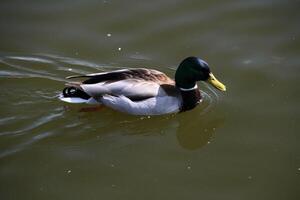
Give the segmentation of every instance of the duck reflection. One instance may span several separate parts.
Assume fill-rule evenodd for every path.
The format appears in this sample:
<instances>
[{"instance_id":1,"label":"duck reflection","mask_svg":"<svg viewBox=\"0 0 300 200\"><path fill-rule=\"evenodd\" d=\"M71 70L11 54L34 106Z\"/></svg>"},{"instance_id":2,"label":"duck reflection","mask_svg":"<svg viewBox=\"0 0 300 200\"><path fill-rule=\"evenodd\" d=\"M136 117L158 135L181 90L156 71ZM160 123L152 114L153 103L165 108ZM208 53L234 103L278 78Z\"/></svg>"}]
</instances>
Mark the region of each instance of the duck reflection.
<instances>
[{"instance_id":1,"label":"duck reflection","mask_svg":"<svg viewBox=\"0 0 300 200\"><path fill-rule=\"evenodd\" d=\"M89 131L90 140L93 140L93 135L99 137L99 135L105 136L103 135L114 133L120 133L123 135L143 135L147 136L164 135L169 134L176 138L179 145L186 150L196 150L202 148L210 142L214 134L218 131L218 127L222 126L224 119L221 112L214 109L210 109L206 110L207 105L205 105L193 111L179 114L175 114L164 116L145 116L139 117L122 114L115 112L107 108L97 107L79 107L77 112L81 113L80 120L84 124L89 124ZM97 112L90 112L92 111L99 111Z\"/></svg>"},{"instance_id":2,"label":"duck reflection","mask_svg":"<svg viewBox=\"0 0 300 200\"><path fill-rule=\"evenodd\" d=\"M205 115L205 117L197 117L189 118L193 116L189 116L183 117L179 120L179 126L176 134L179 145L185 149L190 150L194 150L202 148L210 142L213 136L218 129L219 126L223 124L224 120L225 119L219 118L221 117L217 118L214 116L208 117L210 116Z\"/></svg>"}]
</instances>

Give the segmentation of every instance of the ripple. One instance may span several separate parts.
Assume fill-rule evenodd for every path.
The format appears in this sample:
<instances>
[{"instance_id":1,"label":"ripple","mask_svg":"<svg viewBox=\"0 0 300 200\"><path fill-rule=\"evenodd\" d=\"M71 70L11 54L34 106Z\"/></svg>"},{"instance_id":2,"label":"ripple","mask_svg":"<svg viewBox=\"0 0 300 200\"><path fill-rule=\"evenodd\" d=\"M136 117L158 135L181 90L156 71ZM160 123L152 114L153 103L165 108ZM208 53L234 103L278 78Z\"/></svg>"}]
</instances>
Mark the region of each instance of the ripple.
<instances>
[{"instance_id":1,"label":"ripple","mask_svg":"<svg viewBox=\"0 0 300 200\"><path fill-rule=\"evenodd\" d=\"M41 70L32 69L24 66L14 64L10 62L8 61L10 60L4 61L6 60L1 60L0 62L9 66L16 69L24 71L33 73L34 74L39 74L51 76L54 76L54 74L47 71ZM5 58L9 58L9 59L11 58L7 57Z\"/></svg>"},{"instance_id":2,"label":"ripple","mask_svg":"<svg viewBox=\"0 0 300 200\"><path fill-rule=\"evenodd\" d=\"M53 63L53 61L47 59L35 57L32 57L26 56L27 57L23 56L6 56L6 58L18 60L29 61L33 62L48 63Z\"/></svg>"},{"instance_id":3,"label":"ripple","mask_svg":"<svg viewBox=\"0 0 300 200\"><path fill-rule=\"evenodd\" d=\"M20 101L12 104L13 106L26 105L34 104L36 102L32 101Z\"/></svg>"},{"instance_id":4,"label":"ripple","mask_svg":"<svg viewBox=\"0 0 300 200\"><path fill-rule=\"evenodd\" d=\"M0 76L12 78L43 78L58 81L65 81L65 80L58 77L54 74L46 71L37 70L26 67L19 65L13 64L9 62L2 60L0 60L0 63L4 64L9 67L12 68L19 70L17 71L8 71L6 70L2 71L1 69L0 74Z\"/></svg>"},{"instance_id":5,"label":"ripple","mask_svg":"<svg viewBox=\"0 0 300 200\"><path fill-rule=\"evenodd\" d=\"M28 125L15 131L9 131L0 133L0 136L9 136L11 137L6 137L7 141L12 140L14 141L12 146L9 146L0 153L0 158L2 158L14 154L23 150L35 143L41 140L50 136L54 135L60 129L53 128L52 123L53 123L63 116L64 111L61 109L54 109L57 113L52 113L45 116L39 117L35 121L31 120L32 117L25 117L17 118L14 116L0 119L0 124L3 123L7 124L10 122L14 121L15 124L24 122L25 118L28 121Z\"/></svg>"},{"instance_id":6,"label":"ripple","mask_svg":"<svg viewBox=\"0 0 300 200\"><path fill-rule=\"evenodd\" d=\"M203 115L207 113L211 110L219 103L220 99L220 98L219 94L206 83L204 83L207 90L201 90L201 93L203 97L202 108L200 115Z\"/></svg>"},{"instance_id":7,"label":"ripple","mask_svg":"<svg viewBox=\"0 0 300 200\"><path fill-rule=\"evenodd\" d=\"M26 73L15 72L11 71L5 71L1 70L0 73L0 77L19 77L30 76L30 74Z\"/></svg>"},{"instance_id":8,"label":"ripple","mask_svg":"<svg viewBox=\"0 0 300 200\"><path fill-rule=\"evenodd\" d=\"M3 125L8 123L12 121L13 119L14 121L16 117L12 116L11 117L7 117L3 118L0 119L0 125Z\"/></svg>"},{"instance_id":9,"label":"ripple","mask_svg":"<svg viewBox=\"0 0 300 200\"><path fill-rule=\"evenodd\" d=\"M88 67L93 69L97 69L98 70L106 67L103 65L99 65L95 63L93 63L89 61L82 60L69 57L65 57L56 55L48 54L38 54L40 55L55 59L55 60L68 64L81 66Z\"/></svg>"},{"instance_id":10,"label":"ripple","mask_svg":"<svg viewBox=\"0 0 300 200\"><path fill-rule=\"evenodd\" d=\"M129 56L130 58L138 60L151 60L151 58L147 56L139 54L137 51L136 53Z\"/></svg>"},{"instance_id":11,"label":"ripple","mask_svg":"<svg viewBox=\"0 0 300 200\"><path fill-rule=\"evenodd\" d=\"M3 152L0 153L0 158L2 158L16 153L25 149L26 147L31 145L36 142L41 140L54 134L54 132L50 131L48 132L44 132L37 135L28 140L27 141L20 144L16 145L13 147L3 151Z\"/></svg>"},{"instance_id":12,"label":"ripple","mask_svg":"<svg viewBox=\"0 0 300 200\"><path fill-rule=\"evenodd\" d=\"M62 116L63 114L63 112L59 112L61 113L53 113L46 116L44 116L38 119L31 124L21 129L14 131L9 131L0 133L0 136L8 135L12 136L13 135L23 135L27 133L28 131L32 131L32 130L37 128L54 120Z\"/></svg>"}]
</instances>

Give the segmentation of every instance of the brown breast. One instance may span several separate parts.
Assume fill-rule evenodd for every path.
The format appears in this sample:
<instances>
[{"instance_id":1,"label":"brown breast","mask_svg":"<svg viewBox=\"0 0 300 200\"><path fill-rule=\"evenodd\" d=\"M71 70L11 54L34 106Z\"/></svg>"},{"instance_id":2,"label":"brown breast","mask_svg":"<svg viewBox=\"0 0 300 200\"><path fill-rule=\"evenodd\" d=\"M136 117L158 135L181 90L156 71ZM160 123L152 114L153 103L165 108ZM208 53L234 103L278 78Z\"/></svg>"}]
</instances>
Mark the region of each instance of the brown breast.
<instances>
[{"instance_id":1,"label":"brown breast","mask_svg":"<svg viewBox=\"0 0 300 200\"><path fill-rule=\"evenodd\" d=\"M181 91L182 99L183 103L182 105L181 112L187 111L192 109L197 106L202 98L202 97L199 90L197 89L189 91Z\"/></svg>"}]
</instances>

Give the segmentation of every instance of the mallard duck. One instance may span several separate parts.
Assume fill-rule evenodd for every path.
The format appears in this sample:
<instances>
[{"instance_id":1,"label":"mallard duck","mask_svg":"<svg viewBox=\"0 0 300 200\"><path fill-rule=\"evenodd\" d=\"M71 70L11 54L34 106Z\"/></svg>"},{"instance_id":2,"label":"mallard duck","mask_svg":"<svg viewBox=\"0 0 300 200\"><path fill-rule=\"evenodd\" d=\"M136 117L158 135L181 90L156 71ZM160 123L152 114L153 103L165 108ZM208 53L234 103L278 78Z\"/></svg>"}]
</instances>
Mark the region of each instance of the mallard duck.
<instances>
[{"instance_id":1,"label":"mallard duck","mask_svg":"<svg viewBox=\"0 0 300 200\"><path fill-rule=\"evenodd\" d=\"M226 91L226 87L216 79L206 62L196 57L188 57L181 62L175 73L175 81L162 72L156 70L143 68L125 69L106 72L83 75L70 76L66 79L83 78L87 79L81 82L72 82L68 83L66 88L64 88L59 98L63 101L71 103L75 103L102 104L115 110L135 115L157 115L182 112L190 110L197 106L202 100L201 94L196 82L199 81L205 81L222 91Z\"/></svg>"}]
</instances>

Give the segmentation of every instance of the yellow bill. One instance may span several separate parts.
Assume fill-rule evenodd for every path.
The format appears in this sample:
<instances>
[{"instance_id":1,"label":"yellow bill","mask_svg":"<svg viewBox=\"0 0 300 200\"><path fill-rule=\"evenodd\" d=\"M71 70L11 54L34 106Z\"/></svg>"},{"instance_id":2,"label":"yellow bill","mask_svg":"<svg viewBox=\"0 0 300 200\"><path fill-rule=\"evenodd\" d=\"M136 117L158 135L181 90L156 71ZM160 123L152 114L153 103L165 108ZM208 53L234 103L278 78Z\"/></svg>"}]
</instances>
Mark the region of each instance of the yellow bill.
<instances>
[{"instance_id":1,"label":"yellow bill","mask_svg":"<svg viewBox=\"0 0 300 200\"><path fill-rule=\"evenodd\" d=\"M209 77L207 81L208 82L216 88L222 91L226 91L226 86L216 79L214 75L211 73L209 73Z\"/></svg>"}]
</instances>

